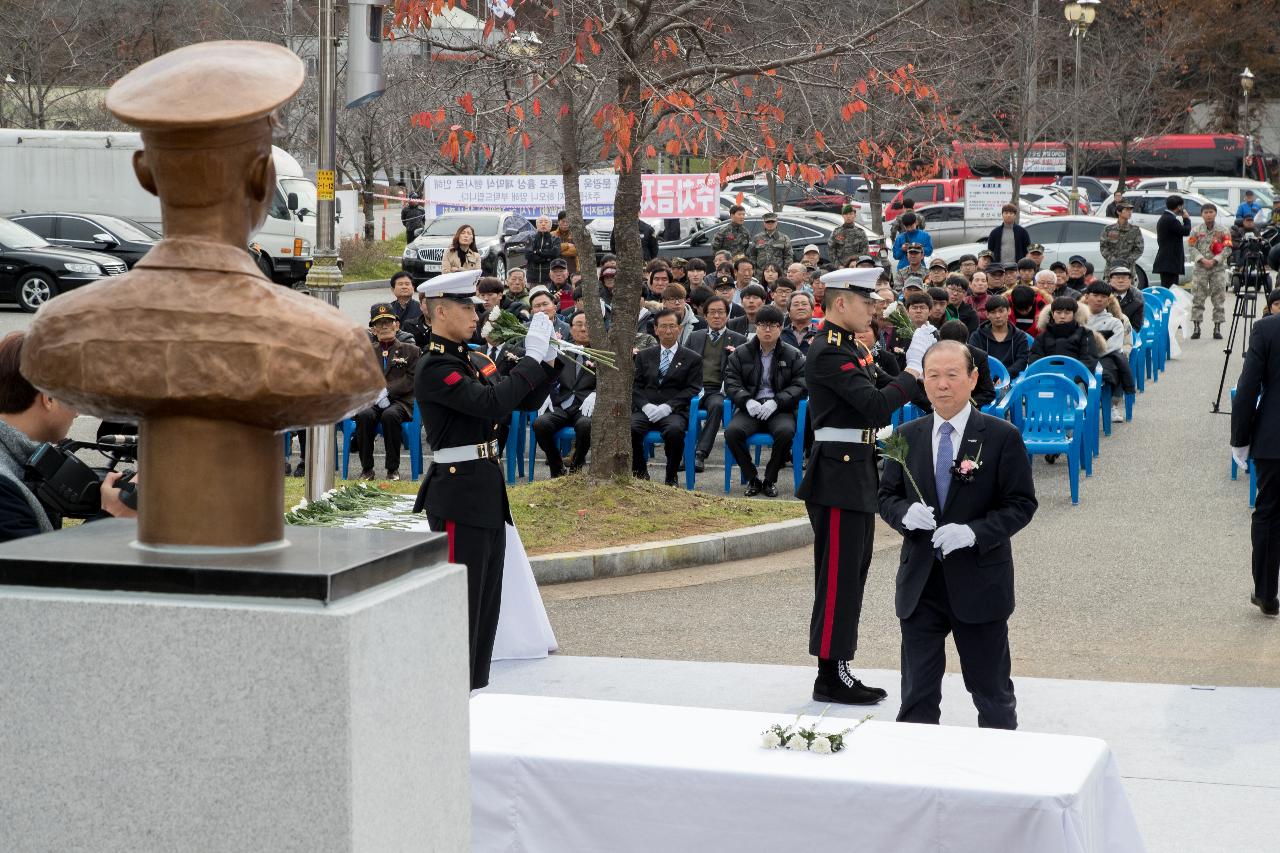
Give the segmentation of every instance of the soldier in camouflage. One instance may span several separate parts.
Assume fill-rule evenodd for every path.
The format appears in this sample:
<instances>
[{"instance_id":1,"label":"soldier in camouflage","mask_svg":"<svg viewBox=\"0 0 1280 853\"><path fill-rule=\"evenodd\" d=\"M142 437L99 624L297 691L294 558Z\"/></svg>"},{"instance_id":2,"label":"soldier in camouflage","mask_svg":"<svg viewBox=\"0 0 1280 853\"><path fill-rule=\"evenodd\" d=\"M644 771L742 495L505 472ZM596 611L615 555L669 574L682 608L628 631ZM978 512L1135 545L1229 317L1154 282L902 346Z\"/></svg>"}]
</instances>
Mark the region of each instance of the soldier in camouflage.
<instances>
[{"instance_id":1,"label":"soldier in camouflage","mask_svg":"<svg viewBox=\"0 0 1280 853\"><path fill-rule=\"evenodd\" d=\"M794 259L790 239L780 232L777 227L777 214L771 211L762 216L764 231L753 238L747 251L747 256L752 262L756 269L761 270L770 263L776 264L779 269L785 269Z\"/></svg>"},{"instance_id":2,"label":"soldier in camouflage","mask_svg":"<svg viewBox=\"0 0 1280 853\"><path fill-rule=\"evenodd\" d=\"M1116 207L1117 223L1105 227L1099 242L1099 249L1106 263L1106 268L1121 266L1134 269L1145 248L1145 242L1140 228L1130 222L1133 207L1131 203L1122 201Z\"/></svg>"},{"instance_id":3,"label":"soldier in camouflage","mask_svg":"<svg viewBox=\"0 0 1280 853\"><path fill-rule=\"evenodd\" d=\"M751 243L750 234L744 224L746 214L744 206L734 204L730 209L730 224L719 232L712 241L712 252L728 251L731 259L746 254Z\"/></svg>"},{"instance_id":4,"label":"soldier in camouflage","mask_svg":"<svg viewBox=\"0 0 1280 853\"><path fill-rule=\"evenodd\" d=\"M1192 279L1193 303L1191 314L1193 325L1193 340L1200 337L1206 298L1211 298L1213 306L1213 339L1222 339L1221 325L1225 318L1224 307L1226 287L1228 280L1228 263L1232 250L1232 239L1229 231L1216 223L1217 207L1206 203L1202 208L1203 223L1193 228L1188 239L1189 257L1193 265Z\"/></svg>"},{"instance_id":5,"label":"soldier in camouflage","mask_svg":"<svg viewBox=\"0 0 1280 853\"><path fill-rule=\"evenodd\" d=\"M842 209L844 224L836 228L829 239L829 257L837 267L846 267L851 259L868 253L869 247L865 232L855 222L855 207L851 204L845 204Z\"/></svg>"},{"instance_id":6,"label":"soldier in camouflage","mask_svg":"<svg viewBox=\"0 0 1280 853\"><path fill-rule=\"evenodd\" d=\"M927 270L924 264L923 245L918 243L907 243L902 246L907 259L907 265L894 271L893 278L894 287L900 294L906 281L910 277L918 277L923 281L927 276Z\"/></svg>"}]
</instances>

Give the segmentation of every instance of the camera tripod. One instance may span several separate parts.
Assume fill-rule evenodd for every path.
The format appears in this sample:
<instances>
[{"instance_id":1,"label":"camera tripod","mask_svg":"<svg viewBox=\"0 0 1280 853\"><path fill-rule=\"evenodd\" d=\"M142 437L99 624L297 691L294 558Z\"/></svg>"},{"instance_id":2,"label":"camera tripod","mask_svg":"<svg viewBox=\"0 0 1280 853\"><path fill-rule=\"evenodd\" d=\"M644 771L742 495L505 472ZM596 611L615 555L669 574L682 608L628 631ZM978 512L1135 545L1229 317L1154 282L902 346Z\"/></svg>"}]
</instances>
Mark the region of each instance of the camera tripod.
<instances>
[{"instance_id":1,"label":"camera tripod","mask_svg":"<svg viewBox=\"0 0 1280 853\"><path fill-rule=\"evenodd\" d=\"M1259 296L1265 297L1265 288L1268 280L1265 265L1260 257L1250 254L1245 257L1235 275L1236 279L1234 289L1235 301L1225 348L1225 357L1219 385L1211 412L1217 414L1230 414L1221 409L1220 404L1231 359L1238 335L1242 333L1243 341L1241 356L1246 355L1254 318L1256 314Z\"/></svg>"}]
</instances>

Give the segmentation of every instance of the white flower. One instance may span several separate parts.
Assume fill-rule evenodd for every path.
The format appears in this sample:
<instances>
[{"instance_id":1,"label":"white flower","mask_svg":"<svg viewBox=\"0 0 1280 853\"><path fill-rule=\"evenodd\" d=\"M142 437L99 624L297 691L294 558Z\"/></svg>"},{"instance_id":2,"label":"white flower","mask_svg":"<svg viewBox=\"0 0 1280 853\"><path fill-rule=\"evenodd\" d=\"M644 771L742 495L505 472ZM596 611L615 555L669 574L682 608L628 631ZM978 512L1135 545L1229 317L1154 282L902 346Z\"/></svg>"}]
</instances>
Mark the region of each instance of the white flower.
<instances>
[{"instance_id":1,"label":"white flower","mask_svg":"<svg viewBox=\"0 0 1280 853\"><path fill-rule=\"evenodd\" d=\"M769 731L764 734L762 740L762 746L767 749L775 749L779 747L781 743L781 740L777 733Z\"/></svg>"},{"instance_id":2,"label":"white flower","mask_svg":"<svg viewBox=\"0 0 1280 853\"><path fill-rule=\"evenodd\" d=\"M481 336L487 339L491 332L493 328L492 323L486 322L482 327L481 332Z\"/></svg>"},{"instance_id":3,"label":"white flower","mask_svg":"<svg viewBox=\"0 0 1280 853\"><path fill-rule=\"evenodd\" d=\"M791 736L786 743L786 748L795 751L807 751L809 747L805 738L797 734Z\"/></svg>"},{"instance_id":4,"label":"white flower","mask_svg":"<svg viewBox=\"0 0 1280 853\"><path fill-rule=\"evenodd\" d=\"M817 736L809 747L811 751L822 754L830 754L832 749L830 740L825 736Z\"/></svg>"},{"instance_id":5,"label":"white flower","mask_svg":"<svg viewBox=\"0 0 1280 853\"><path fill-rule=\"evenodd\" d=\"M308 503L304 497L301 502L292 507L290 511L291 512L295 513L305 508Z\"/></svg>"},{"instance_id":6,"label":"white flower","mask_svg":"<svg viewBox=\"0 0 1280 853\"><path fill-rule=\"evenodd\" d=\"M333 496L337 493L337 489L331 489L322 494L322 499L327 499Z\"/></svg>"},{"instance_id":7,"label":"white flower","mask_svg":"<svg viewBox=\"0 0 1280 853\"><path fill-rule=\"evenodd\" d=\"M492 322L496 322L499 318L501 314L501 308L498 306L494 306L491 310L488 315L488 320Z\"/></svg>"}]
</instances>

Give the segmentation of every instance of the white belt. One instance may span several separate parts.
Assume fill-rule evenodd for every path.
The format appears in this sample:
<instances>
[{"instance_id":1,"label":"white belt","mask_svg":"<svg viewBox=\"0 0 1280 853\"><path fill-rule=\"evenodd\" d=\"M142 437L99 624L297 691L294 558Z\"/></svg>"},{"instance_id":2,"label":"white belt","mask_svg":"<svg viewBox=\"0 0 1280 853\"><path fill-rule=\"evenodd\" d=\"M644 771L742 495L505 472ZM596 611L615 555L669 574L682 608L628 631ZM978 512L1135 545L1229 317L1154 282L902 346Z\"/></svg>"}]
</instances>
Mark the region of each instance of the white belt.
<instances>
[{"instance_id":1,"label":"white belt","mask_svg":"<svg viewBox=\"0 0 1280 853\"><path fill-rule=\"evenodd\" d=\"M874 430L864 429L820 428L814 431L814 442L869 444L874 443Z\"/></svg>"},{"instance_id":2,"label":"white belt","mask_svg":"<svg viewBox=\"0 0 1280 853\"><path fill-rule=\"evenodd\" d=\"M433 462L444 464L471 461L489 458L496 458L498 453L496 440L482 444L457 446L435 450L432 455Z\"/></svg>"}]
</instances>

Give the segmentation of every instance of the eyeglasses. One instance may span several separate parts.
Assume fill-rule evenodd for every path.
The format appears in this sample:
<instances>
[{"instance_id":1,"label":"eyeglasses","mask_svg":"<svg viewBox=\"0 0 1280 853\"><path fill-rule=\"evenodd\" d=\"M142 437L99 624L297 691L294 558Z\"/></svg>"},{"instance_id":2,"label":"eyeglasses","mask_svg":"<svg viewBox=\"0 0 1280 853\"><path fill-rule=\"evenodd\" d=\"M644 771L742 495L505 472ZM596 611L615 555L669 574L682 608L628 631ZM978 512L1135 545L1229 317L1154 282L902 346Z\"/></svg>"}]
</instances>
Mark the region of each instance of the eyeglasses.
<instances>
[{"instance_id":1,"label":"eyeglasses","mask_svg":"<svg viewBox=\"0 0 1280 853\"><path fill-rule=\"evenodd\" d=\"M757 330L762 329L780 329L782 324L774 323L757 323L756 326Z\"/></svg>"}]
</instances>

